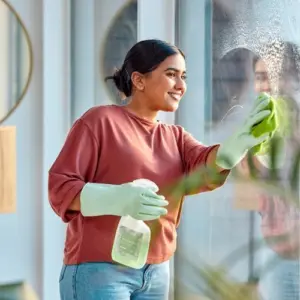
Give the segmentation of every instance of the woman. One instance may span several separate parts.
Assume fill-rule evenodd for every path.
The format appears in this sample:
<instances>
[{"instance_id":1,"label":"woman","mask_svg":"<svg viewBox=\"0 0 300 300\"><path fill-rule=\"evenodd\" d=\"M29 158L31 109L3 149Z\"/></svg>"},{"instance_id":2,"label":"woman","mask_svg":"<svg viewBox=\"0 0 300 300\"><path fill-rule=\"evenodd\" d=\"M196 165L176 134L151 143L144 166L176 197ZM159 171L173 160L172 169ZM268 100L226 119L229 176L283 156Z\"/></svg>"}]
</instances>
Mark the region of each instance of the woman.
<instances>
[{"instance_id":1,"label":"woman","mask_svg":"<svg viewBox=\"0 0 300 300\"><path fill-rule=\"evenodd\" d=\"M250 115L242 126L222 145L206 146L197 141L180 126L163 124L157 120L158 111L175 112L186 90L186 70L184 54L176 47L160 40L146 40L138 43L130 49L121 68L111 78L120 92L131 99L128 105L124 106L111 105L92 108L77 120L70 131L61 151L49 172L49 197L52 208L68 225L63 266L60 278L61 299L67 300L76 299L94 300L104 299L133 300L146 299L168 299L169 266L168 262L176 247L176 231L180 218L182 202L185 195L211 190L219 186L212 179L206 178L206 186L199 185L197 189L190 190L186 185L181 194L169 192L163 188L180 180L203 166L215 167L219 173L227 174L244 156L247 150L268 139L269 132L258 138L251 137L250 128L270 115L270 111L264 109L269 103L269 97L258 98ZM134 269L114 263L111 254L116 230L121 216L129 215L140 220L144 220L152 230L151 242L147 262L142 269ZM132 184L134 180L142 178L150 180L160 188L159 192Z\"/></svg>"},{"instance_id":2,"label":"woman","mask_svg":"<svg viewBox=\"0 0 300 300\"><path fill-rule=\"evenodd\" d=\"M266 295L266 300L300 300L299 243L299 233L300 227L299 210L280 197L274 196L262 195L260 199L260 211L262 218L262 222L261 226L263 235L271 249L278 255L274 267L269 271ZM253 64L255 75L255 91L258 93L265 92L272 93L269 74L273 71L272 64L276 64L276 57L281 57L281 68L277 74L278 78L273 81L278 83L278 92L285 95L291 109L292 131L292 135L285 140L285 157L280 172L280 176L283 184L288 184L288 176L293 165L292 159L295 155L300 146L299 123L299 103L297 103L297 95L299 90L300 74L299 70L300 56L297 46L290 43L276 42L268 46L264 52L267 59L257 56L254 59ZM267 173L263 166L260 166L262 173ZM280 236L285 237L278 240L275 239Z\"/></svg>"}]
</instances>

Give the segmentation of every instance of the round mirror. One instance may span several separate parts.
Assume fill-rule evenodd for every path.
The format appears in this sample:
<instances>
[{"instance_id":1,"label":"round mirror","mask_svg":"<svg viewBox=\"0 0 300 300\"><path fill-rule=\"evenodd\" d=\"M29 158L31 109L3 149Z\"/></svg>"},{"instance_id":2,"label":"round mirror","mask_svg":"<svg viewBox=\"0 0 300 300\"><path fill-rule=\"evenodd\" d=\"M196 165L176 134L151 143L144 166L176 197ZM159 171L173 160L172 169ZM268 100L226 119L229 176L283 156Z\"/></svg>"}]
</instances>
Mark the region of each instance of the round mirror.
<instances>
[{"instance_id":1,"label":"round mirror","mask_svg":"<svg viewBox=\"0 0 300 300\"><path fill-rule=\"evenodd\" d=\"M116 68L120 68L126 55L129 50L137 41L137 0L131 0L118 11L108 27L106 37L103 44L102 53L100 60L100 75L102 81L107 76L111 76L114 72ZM120 104L122 102L119 93L111 81L108 81L106 86L110 100L114 103Z\"/></svg>"},{"instance_id":2,"label":"round mirror","mask_svg":"<svg viewBox=\"0 0 300 300\"><path fill-rule=\"evenodd\" d=\"M17 13L6 0L0 0L0 39L1 43L0 52L0 125L15 110L26 92L32 75L32 48L28 33Z\"/></svg>"}]
</instances>

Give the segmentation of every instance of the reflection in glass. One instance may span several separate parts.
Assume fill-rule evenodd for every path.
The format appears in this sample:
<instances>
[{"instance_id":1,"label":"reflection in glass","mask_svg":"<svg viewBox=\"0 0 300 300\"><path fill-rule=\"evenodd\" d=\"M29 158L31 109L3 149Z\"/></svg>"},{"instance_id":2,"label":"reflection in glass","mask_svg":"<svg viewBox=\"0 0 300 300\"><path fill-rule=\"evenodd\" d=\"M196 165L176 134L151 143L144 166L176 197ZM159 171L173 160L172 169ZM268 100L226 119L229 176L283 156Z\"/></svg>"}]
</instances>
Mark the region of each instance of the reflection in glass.
<instances>
[{"instance_id":1,"label":"reflection in glass","mask_svg":"<svg viewBox=\"0 0 300 300\"><path fill-rule=\"evenodd\" d=\"M31 47L27 32L25 30L18 17L11 7L8 6L6 2L0 0L0 39L1 43L0 52L0 122L4 120L9 115L19 102L27 89L31 75L32 62L31 59Z\"/></svg>"},{"instance_id":2,"label":"reflection in glass","mask_svg":"<svg viewBox=\"0 0 300 300\"><path fill-rule=\"evenodd\" d=\"M109 27L104 44L104 54L101 58L101 75L102 79L113 74L116 68L121 68L124 58L129 50L137 41L137 1L133 0L123 7L113 20L112 24ZM113 103L120 103L121 99L119 94L112 81L107 83L109 94L112 99Z\"/></svg>"},{"instance_id":3,"label":"reflection in glass","mask_svg":"<svg viewBox=\"0 0 300 300\"><path fill-rule=\"evenodd\" d=\"M285 159L279 175L280 184L287 187L289 183L289 175L294 163L292 159L299 148L300 142L299 112L300 108L300 2L296 0L255 0L251 1L241 0L213 0L212 53L212 83L212 98L210 103L211 117L207 124L214 142L219 142L223 140L238 126L248 112L258 93L267 92L276 97L284 97L290 108L290 120L293 129L291 136L285 138ZM257 275L259 290L263 293L264 299L281 300L300 300L299 248L300 220L299 209L291 206L286 199L269 195L268 191L259 194L259 198L245 189L238 194L247 196L250 201L264 201L266 211L228 211L234 197L233 190L223 188L223 193L215 193L215 199L211 202L212 210L218 210L223 218L213 218L211 222L212 247L215 259L221 261L220 257L225 256L235 251L239 243L249 243L254 238L263 238L266 243L263 255L256 253L249 248L249 252L245 251L242 256L248 260L248 269L240 269L233 273L237 281L243 281ZM259 269L263 270L274 257L272 268L264 274L253 271L258 263ZM284 242L274 242L280 235L285 235ZM261 169L262 179L266 174L266 170ZM238 214L241 216L239 222L235 219ZM223 236L227 236L227 241L221 240ZM260 228L256 234L254 228ZM228 265L230 272L233 266ZM227 229L224 224L230 224ZM234 233L235 237L231 238Z\"/></svg>"}]
</instances>

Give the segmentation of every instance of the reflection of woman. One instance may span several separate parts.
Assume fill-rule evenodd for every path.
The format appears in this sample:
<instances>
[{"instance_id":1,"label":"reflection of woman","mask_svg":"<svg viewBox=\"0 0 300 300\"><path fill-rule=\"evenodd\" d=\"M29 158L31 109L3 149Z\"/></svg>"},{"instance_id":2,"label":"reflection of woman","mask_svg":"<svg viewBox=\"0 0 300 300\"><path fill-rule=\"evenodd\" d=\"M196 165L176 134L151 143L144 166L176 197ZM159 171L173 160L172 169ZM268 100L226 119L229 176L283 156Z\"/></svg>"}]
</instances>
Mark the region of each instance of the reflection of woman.
<instances>
[{"instance_id":1,"label":"reflection of woman","mask_svg":"<svg viewBox=\"0 0 300 300\"><path fill-rule=\"evenodd\" d=\"M242 159L246 151L265 140L266 136L256 139L249 135L249 128L269 115L265 108L269 101L266 97L259 99L245 123L222 145L205 146L197 141L180 126L166 125L156 120L158 111L176 111L186 88L185 57L179 49L162 41L156 40L147 40L135 44L128 53L121 69L114 74L112 78L118 89L132 100L125 106L104 106L92 108L75 122L58 157L49 171L49 196L51 205L56 213L68 224L64 261L60 279L61 298L65 300L77 299L94 300L103 299L108 300L113 299L128 300L151 299L156 300L167 299L169 271L168 261L175 251L176 245L176 228L179 222L182 200L185 195L213 189L218 186L210 178L206 178L206 186L191 190L187 188L179 195L172 195L168 192L164 192L163 186L178 180L198 167L205 166L212 166L225 174ZM137 219L146 221L150 228L157 228L153 233L146 265L140 269L133 269L113 263L111 254L113 243L120 216L129 215ZM131 181L145 177L154 182L161 190L162 196L147 188L134 185ZM221 159L224 154L230 157L230 163ZM168 199L169 203L167 207L164 198Z\"/></svg>"},{"instance_id":2,"label":"reflection of woman","mask_svg":"<svg viewBox=\"0 0 300 300\"><path fill-rule=\"evenodd\" d=\"M279 256L271 275L267 290L267 299L274 300L294 300L299 299L300 295L299 280L300 282L299 265L299 211L280 197L261 196L262 233L270 246ZM280 48L284 49L283 54L282 68L279 74L279 93L284 94L291 110L291 116L293 132L291 136L285 141L285 164L280 173L283 184L287 184L288 173L291 169L291 159L296 153L300 141L299 136L299 103L297 103L297 96L300 85L300 79L298 66L300 57L295 45L288 43L280 44ZM271 70L267 68L268 66L268 60L264 60L259 57L255 57L253 64L255 75L255 88L256 92L267 92L272 93L269 76ZM276 56L275 48L276 44L268 46L271 53ZM273 241L280 236L286 236L278 241ZM266 56L271 60L273 55Z\"/></svg>"}]
</instances>

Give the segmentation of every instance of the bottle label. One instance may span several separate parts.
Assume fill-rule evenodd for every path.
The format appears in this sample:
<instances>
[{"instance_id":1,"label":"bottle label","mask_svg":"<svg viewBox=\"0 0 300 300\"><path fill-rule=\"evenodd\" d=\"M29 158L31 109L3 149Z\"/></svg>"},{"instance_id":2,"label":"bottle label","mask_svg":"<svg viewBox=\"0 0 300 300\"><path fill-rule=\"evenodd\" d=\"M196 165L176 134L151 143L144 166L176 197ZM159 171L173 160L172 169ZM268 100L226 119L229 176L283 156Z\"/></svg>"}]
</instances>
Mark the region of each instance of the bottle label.
<instances>
[{"instance_id":1,"label":"bottle label","mask_svg":"<svg viewBox=\"0 0 300 300\"><path fill-rule=\"evenodd\" d=\"M130 256L135 259L138 259L139 255L142 245L143 238L143 234L139 232L137 232L133 230L123 226L119 226L118 246L118 251L120 255L125 256Z\"/></svg>"}]
</instances>

